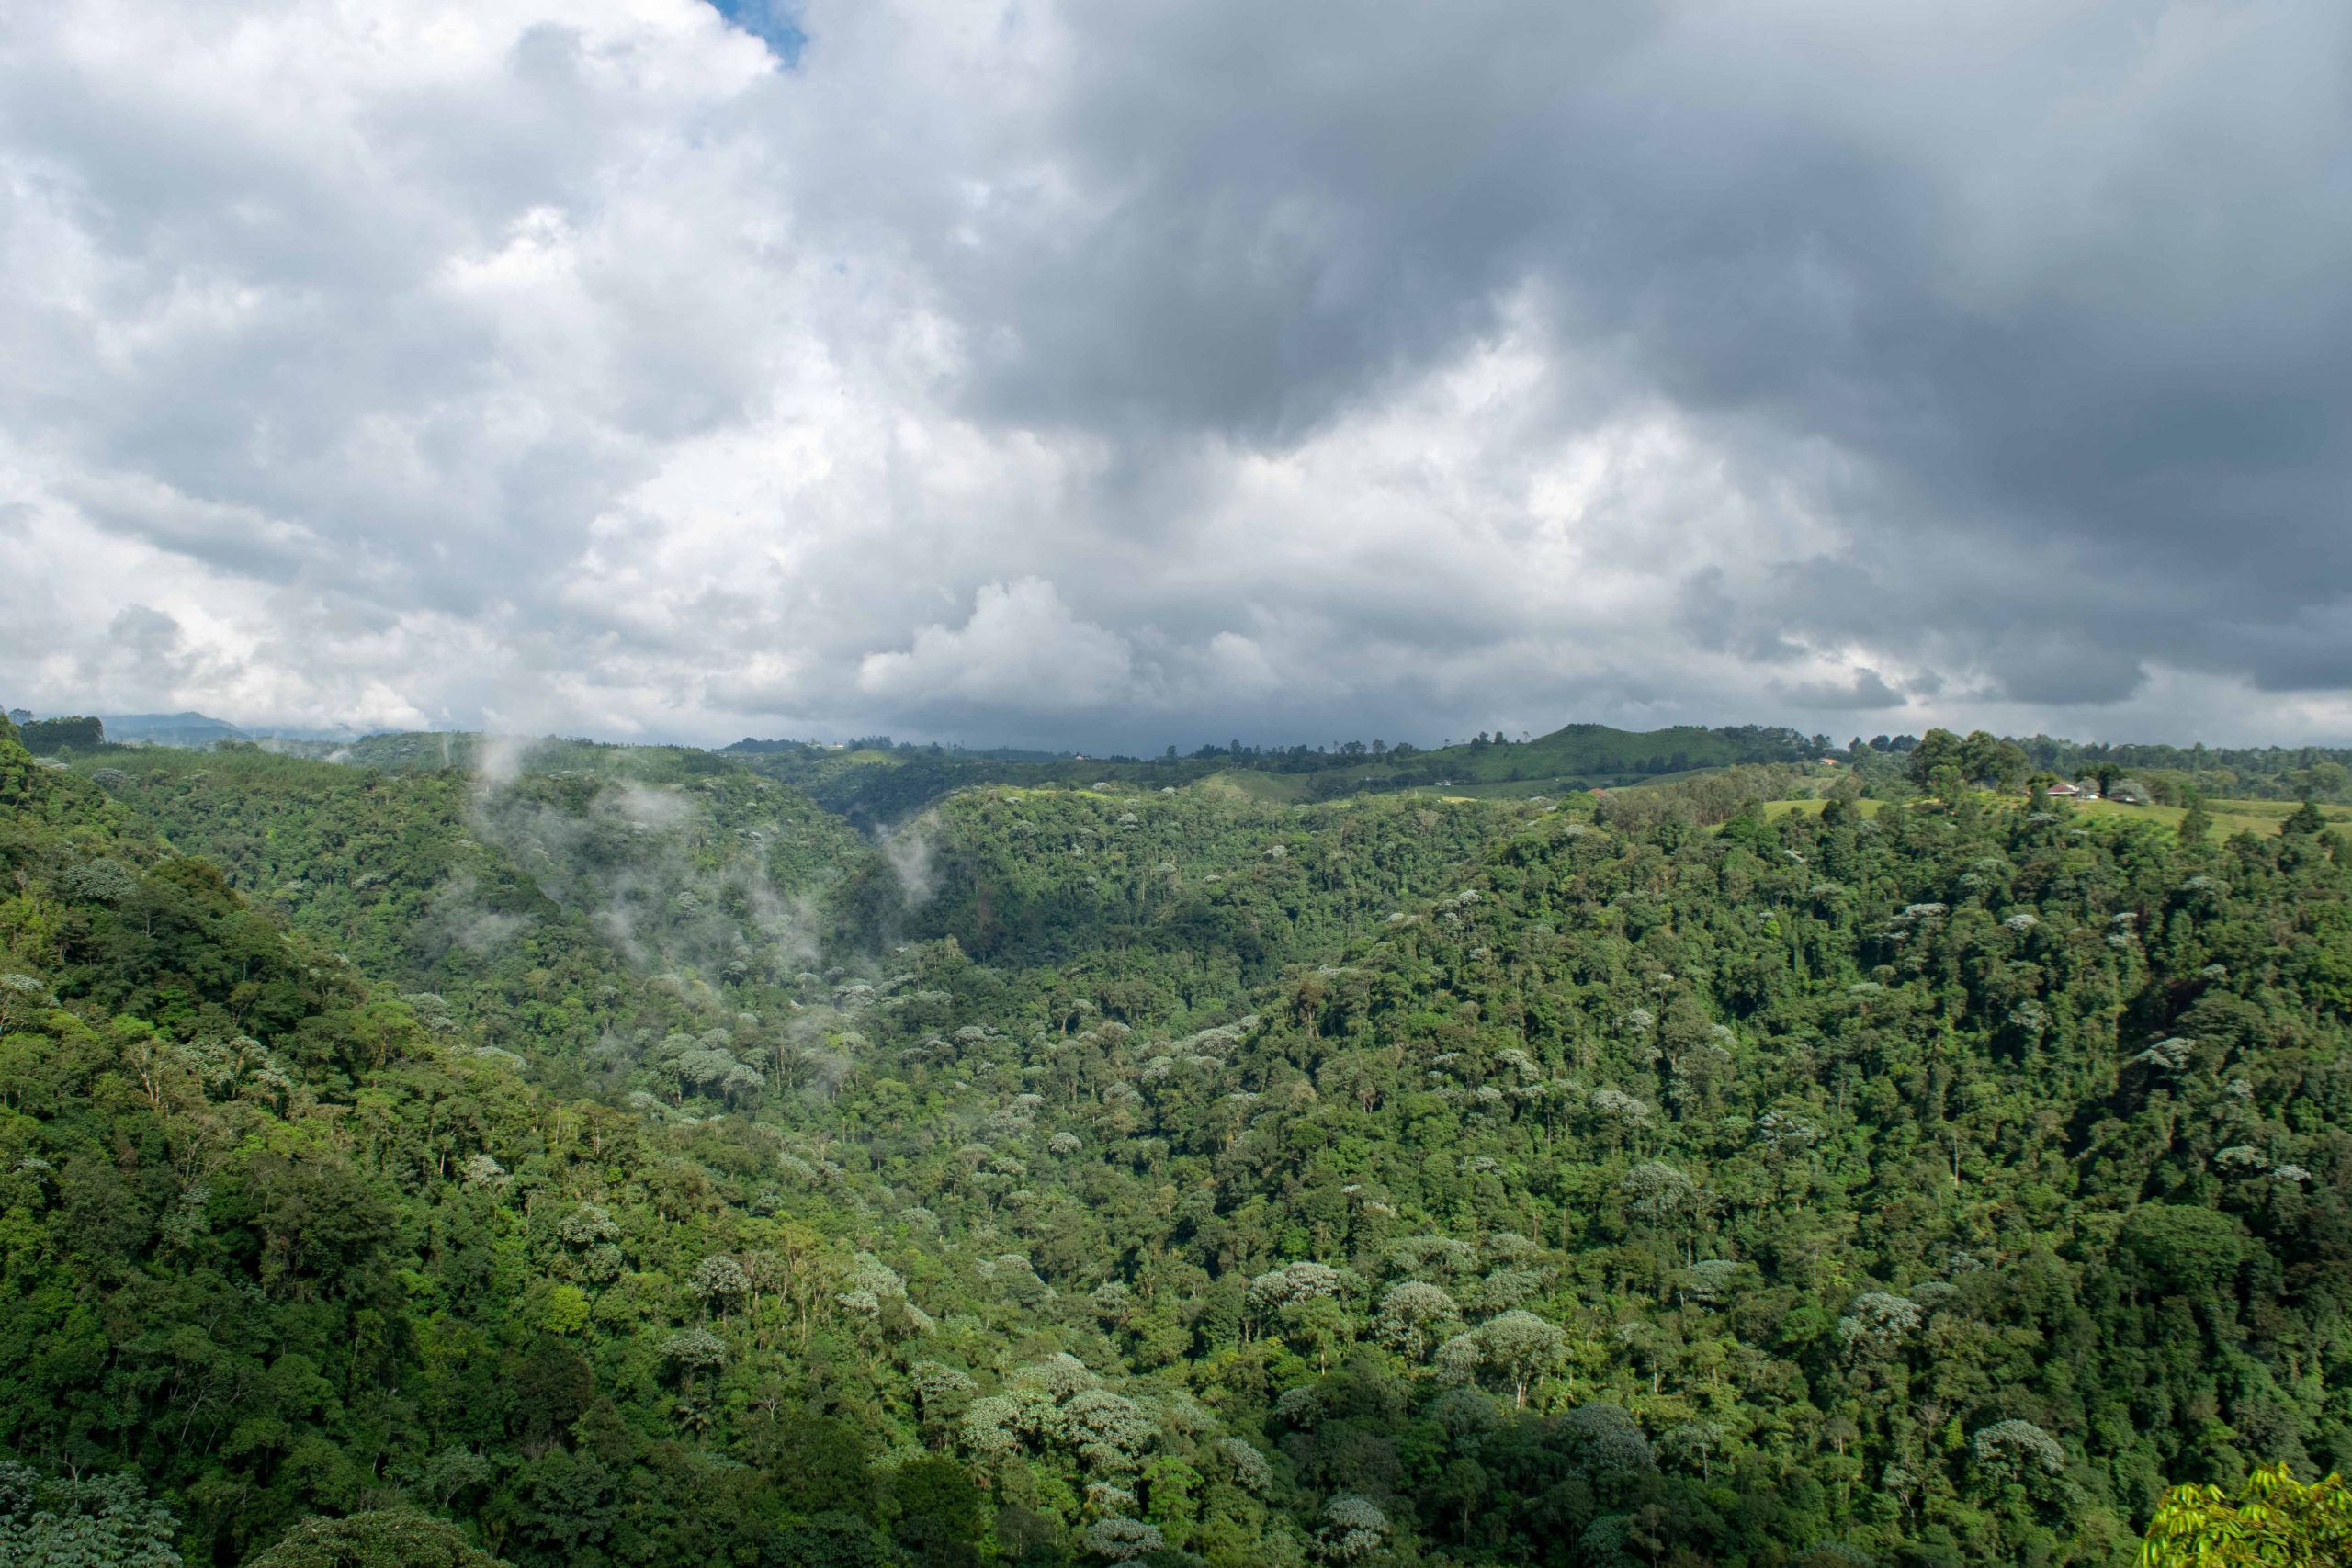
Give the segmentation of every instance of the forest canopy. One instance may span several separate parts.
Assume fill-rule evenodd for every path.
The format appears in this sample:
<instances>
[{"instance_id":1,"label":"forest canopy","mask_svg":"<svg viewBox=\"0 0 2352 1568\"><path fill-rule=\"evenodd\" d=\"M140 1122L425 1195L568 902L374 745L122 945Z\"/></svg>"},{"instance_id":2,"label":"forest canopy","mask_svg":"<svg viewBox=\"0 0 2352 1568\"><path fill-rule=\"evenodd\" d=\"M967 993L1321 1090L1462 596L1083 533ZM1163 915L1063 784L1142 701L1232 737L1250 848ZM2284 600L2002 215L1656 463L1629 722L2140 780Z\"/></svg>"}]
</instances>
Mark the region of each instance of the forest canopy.
<instances>
[{"instance_id":1,"label":"forest canopy","mask_svg":"<svg viewBox=\"0 0 2352 1568\"><path fill-rule=\"evenodd\" d=\"M358 761L99 746L47 765L0 726L0 1550L54 1563L838 1564L2125 1564L2154 1520L2192 1526L2349 1464L2352 889L2334 815L2278 809L2260 834L2025 795L2007 751L1860 746L1887 766L1758 756L1667 784L1479 800L1392 789L1295 799L1229 787L1225 769L1011 777L1000 759L887 821L799 789L777 752L410 742Z\"/></svg>"}]
</instances>

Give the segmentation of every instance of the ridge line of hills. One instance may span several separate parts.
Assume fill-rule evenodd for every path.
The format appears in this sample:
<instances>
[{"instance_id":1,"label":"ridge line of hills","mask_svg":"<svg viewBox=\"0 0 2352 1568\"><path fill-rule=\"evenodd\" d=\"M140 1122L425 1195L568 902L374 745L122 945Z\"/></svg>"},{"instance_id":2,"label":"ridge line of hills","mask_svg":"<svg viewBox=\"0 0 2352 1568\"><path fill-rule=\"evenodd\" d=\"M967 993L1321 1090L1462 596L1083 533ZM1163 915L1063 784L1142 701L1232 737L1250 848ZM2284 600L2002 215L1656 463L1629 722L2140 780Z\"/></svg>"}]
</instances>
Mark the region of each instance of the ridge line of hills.
<instances>
[{"instance_id":1,"label":"ridge line of hills","mask_svg":"<svg viewBox=\"0 0 2352 1568\"><path fill-rule=\"evenodd\" d=\"M1081 784L1099 779L1156 786L1213 780L1268 800L1296 802L1392 792L1440 792L1481 798L1553 798L1565 792L1673 782L1731 767L1780 766L1822 780L1841 767L1862 777L1868 794L1901 793L1918 737L1882 735L1835 746L1827 737L1772 727L1678 727L1641 733L1579 722L1535 739L1511 741L1498 733L1435 750L1347 741L1337 748L1211 746L1148 760L896 743L879 735L837 745L744 739L712 754L744 759L867 830L888 828L956 789L989 784ZM2038 736L2008 741L2034 776L2132 782L2135 796L2177 807L2193 794L2219 799L2352 801L2352 749L2086 744ZM467 765L481 738L462 733L396 732L324 738L287 733L257 739L198 713L107 720L40 719L27 734L34 743L87 747L104 739L199 749L249 743L298 755L395 769ZM617 743L548 739L522 744L594 750ZM1793 773L1778 787L1789 794L1816 793L1822 785L1798 786ZM1981 733L1970 739L1993 748L1997 739Z\"/></svg>"}]
</instances>

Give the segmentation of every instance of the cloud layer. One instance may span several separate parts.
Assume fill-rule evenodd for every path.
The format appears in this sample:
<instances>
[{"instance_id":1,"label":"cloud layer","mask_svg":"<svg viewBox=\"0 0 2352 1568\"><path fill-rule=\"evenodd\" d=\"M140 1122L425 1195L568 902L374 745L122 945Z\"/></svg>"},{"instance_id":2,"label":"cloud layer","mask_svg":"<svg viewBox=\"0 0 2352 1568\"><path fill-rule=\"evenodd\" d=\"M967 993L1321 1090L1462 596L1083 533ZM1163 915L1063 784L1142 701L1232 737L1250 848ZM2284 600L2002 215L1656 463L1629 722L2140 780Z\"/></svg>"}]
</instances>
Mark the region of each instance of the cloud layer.
<instances>
[{"instance_id":1,"label":"cloud layer","mask_svg":"<svg viewBox=\"0 0 2352 1568\"><path fill-rule=\"evenodd\" d=\"M2352 740L2352 11L2307 0L1996 1L1954 14L1846 0L1621 6L831 4L714 8L699 0L154 6L67 0L0 14L0 663L8 702L117 711L197 706L244 721L509 727L701 739L860 731L1139 747L1229 737L1440 739L1473 728L1759 720L1862 734L1953 721L2107 736Z\"/></svg>"}]
</instances>

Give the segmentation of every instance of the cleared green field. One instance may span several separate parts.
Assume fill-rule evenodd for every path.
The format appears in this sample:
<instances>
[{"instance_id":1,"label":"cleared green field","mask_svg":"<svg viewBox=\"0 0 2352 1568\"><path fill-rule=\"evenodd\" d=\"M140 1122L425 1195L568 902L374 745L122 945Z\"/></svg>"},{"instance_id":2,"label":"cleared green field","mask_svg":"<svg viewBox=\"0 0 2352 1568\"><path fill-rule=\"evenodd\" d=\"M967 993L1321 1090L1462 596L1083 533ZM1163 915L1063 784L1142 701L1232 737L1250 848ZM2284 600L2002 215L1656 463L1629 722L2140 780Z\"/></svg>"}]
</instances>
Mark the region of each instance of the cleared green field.
<instances>
[{"instance_id":1,"label":"cleared green field","mask_svg":"<svg viewBox=\"0 0 2352 1568\"><path fill-rule=\"evenodd\" d=\"M2214 820L2216 836L2224 837L2242 831L2266 837L2278 835L2285 819L2299 808L2298 803L2263 800L2218 800L2209 802L2206 808ZM2079 802L2074 809L2092 818L2115 818L2150 819L2168 828L2176 827L2186 813L2185 808L2159 805L2133 806L2105 800ZM2332 825L2352 825L2352 807L2323 804L2319 808L2327 821Z\"/></svg>"},{"instance_id":2,"label":"cleared green field","mask_svg":"<svg viewBox=\"0 0 2352 1568\"><path fill-rule=\"evenodd\" d=\"M1198 781L1193 787L1209 793L1238 795L1263 803L1284 804L1308 799L1313 784L1312 775L1271 773L1255 770L1237 769L1218 772Z\"/></svg>"},{"instance_id":3,"label":"cleared green field","mask_svg":"<svg viewBox=\"0 0 2352 1568\"><path fill-rule=\"evenodd\" d=\"M1714 768L1695 768L1687 771L1646 776L1629 784L1605 779L1546 778L1500 781L1458 780L1443 785L1410 785L1396 793L1453 798L1498 800L1557 800L1594 786L1612 789L1643 788L1695 778L1722 770Z\"/></svg>"}]
</instances>

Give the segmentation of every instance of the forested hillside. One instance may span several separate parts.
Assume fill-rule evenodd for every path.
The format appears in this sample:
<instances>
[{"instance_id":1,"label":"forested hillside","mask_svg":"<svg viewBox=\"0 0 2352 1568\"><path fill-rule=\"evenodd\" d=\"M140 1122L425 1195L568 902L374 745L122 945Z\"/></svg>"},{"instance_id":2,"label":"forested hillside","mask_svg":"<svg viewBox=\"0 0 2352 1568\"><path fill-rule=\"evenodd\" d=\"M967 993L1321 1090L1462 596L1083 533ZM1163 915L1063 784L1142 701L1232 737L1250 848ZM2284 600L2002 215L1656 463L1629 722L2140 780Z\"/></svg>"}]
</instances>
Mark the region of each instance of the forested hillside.
<instances>
[{"instance_id":1,"label":"forested hillside","mask_svg":"<svg viewBox=\"0 0 2352 1568\"><path fill-rule=\"evenodd\" d=\"M1438 786L1529 786L1520 793L1634 783L1702 769L1814 761L1829 748L1829 739L1776 727L1678 728L1635 733L1596 724L1572 724L1550 734L1512 742L1499 729L1435 749L1361 739L1313 746L1208 745L1181 757L1172 746L1159 758L1046 758L893 743L886 737L868 738L837 748L786 741L742 740L727 752L806 791L824 806L864 826L884 826L906 818L957 789L990 784L1082 787L1096 781L1148 788L1189 785L1230 772L1275 782L1283 798L1328 801L1362 795Z\"/></svg>"},{"instance_id":2,"label":"forested hillside","mask_svg":"<svg viewBox=\"0 0 2352 1568\"><path fill-rule=\"evenodd\" d=\"M576 1059L616 1026L710 1010L728 989L727 1011L779 1000L816 953L825 899L872 860L854 832L795 792L692 751L549 746L528 773L481 769L468 746L450 766L341 766L241 749L209 751L115 750L85 773L171 845L215 862L239 889L375 979L434 995L489 1043L541 1060Z\"/></svg>"},{"instance_id":3,"label":"forested hillside","mask_svg":"<svg viewBox=\"0 0 2352 1568\"><path fill-rule=\"evenodd\" d=\"M75 1562L328 1562L332 1532L518 1564L1073 1563L2124 1563L2165 1483L2352 1461L2346 1382L2352 910L2343 842L2300 815L2279 834L2203 843L2145 822L1981 796L1765 816L1736 775L1547 807L1385 797L1293 807L1204 787L968 787L871 840L747 760L585 748L342 767L247 753L112 753L44 769L0 728L0 1541L112 1541Z\"/></svg>"}]
</instances>

